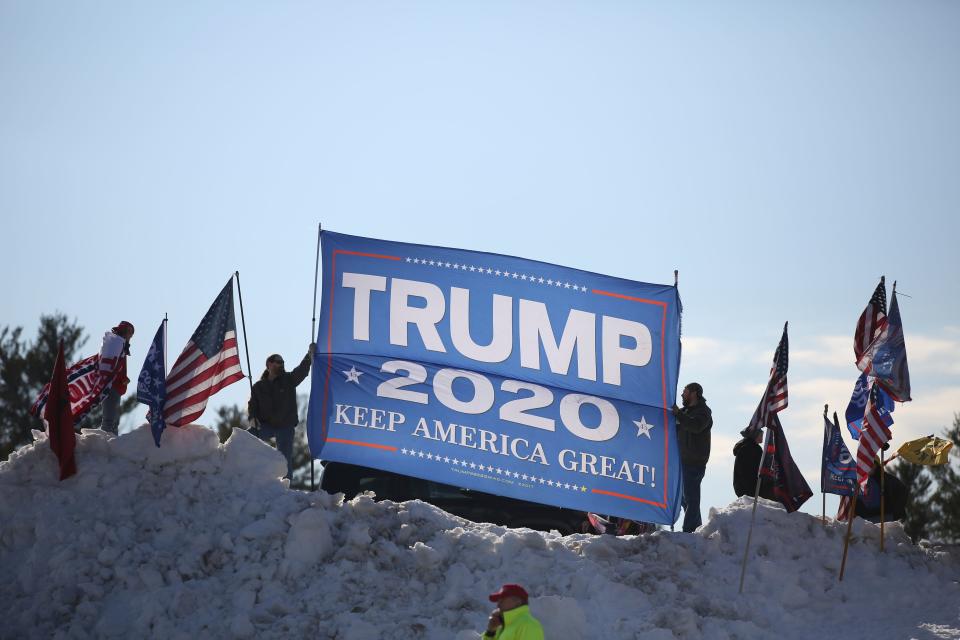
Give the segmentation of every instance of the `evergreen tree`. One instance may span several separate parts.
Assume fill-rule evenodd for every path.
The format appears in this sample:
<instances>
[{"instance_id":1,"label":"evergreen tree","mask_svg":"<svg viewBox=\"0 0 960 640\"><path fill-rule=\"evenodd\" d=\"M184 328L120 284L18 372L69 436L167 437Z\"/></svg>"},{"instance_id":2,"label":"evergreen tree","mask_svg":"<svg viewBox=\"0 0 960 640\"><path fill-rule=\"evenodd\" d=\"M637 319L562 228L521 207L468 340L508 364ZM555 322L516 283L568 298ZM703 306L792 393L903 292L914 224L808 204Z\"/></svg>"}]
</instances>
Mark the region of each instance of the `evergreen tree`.
<instances>
[{"instance_id":1,"label":"evergreen tree","mask_svg":"<svg viewBox=\"0 0 960 640\"><path fill-rule=\"evenodd\" d=\"M41 316L36 339L32 344L22 338L23 328L6 326L0 329L0 459L5 459L17 448L32 441L31 429L44 429L43 421L30 415L30 409L42 388L50 380L61 340L63 340L65 360L70 363L78 351L87 341L82 328L61 313Z\"/></svg>"},{"instance_id":2,"label":"evergreen tree","mask_svg":"<svg viewBox=\"0 0 960 640\"><path fill-rule=\"evenodd\" d=\"M906 487L908 494L906 509L906 515L903 521L904 529L914 543L924 538L929 538L933 512L928 494L931 484L931 477L924 466L911 463L899 458L894 462L890 464L890 470Z\"/></svg>"},{"instance_id":3,"label":"evergreen tree","mask_svg":"<svg viewBox=\"0 0 960 640\"><path fill-rule=\"evenodd\" d=\"M952 427L944 429L943 436L955 443L949 454L950 461L945 465L929 468L936 484L935 489L930 501L934 511L934 517L931 528L936 539L944 542L953 543L960 542L960 414L955 414Z\"/></svg>"}]
</instances>

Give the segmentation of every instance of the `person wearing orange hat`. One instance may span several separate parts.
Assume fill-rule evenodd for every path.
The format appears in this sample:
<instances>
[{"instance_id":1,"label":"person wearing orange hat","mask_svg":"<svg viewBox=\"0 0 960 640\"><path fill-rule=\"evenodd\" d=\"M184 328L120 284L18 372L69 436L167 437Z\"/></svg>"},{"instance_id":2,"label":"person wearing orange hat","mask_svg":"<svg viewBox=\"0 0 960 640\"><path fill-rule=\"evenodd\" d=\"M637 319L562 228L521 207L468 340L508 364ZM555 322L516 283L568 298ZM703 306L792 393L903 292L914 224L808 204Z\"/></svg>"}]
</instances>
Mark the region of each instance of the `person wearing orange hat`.
<instances>
[{"instance_id":1,"label":"person wearing orange hat","mask_svg":"<svg viewBox=\"0 0 960 640\"><path fill-rule=\"evenodd\" d=\"M515 584L504 584L499 590L489 596L490 601L497 604L497 608L491 613L484 637L500 640L544 640L543 630L539 621L531 615L528 603L529 598L527 592L522 586Z\"/></svg>"},{"instance_id":2,"label":"person wearing orange hat","mask_svg":"<svg viewBox=\"0 0 960 640\"><path fill-rule=\"evenodd\" d=\"M99 370L101 375L110 379L110 386L103 401L101 429L117 435L120 416L120 402L130 380L127 376L126 358L130 353L130 341L134 334L134 327L129 321L122 321L117 326L105 333L99 357Z\"/></svg>"}]
</instances>

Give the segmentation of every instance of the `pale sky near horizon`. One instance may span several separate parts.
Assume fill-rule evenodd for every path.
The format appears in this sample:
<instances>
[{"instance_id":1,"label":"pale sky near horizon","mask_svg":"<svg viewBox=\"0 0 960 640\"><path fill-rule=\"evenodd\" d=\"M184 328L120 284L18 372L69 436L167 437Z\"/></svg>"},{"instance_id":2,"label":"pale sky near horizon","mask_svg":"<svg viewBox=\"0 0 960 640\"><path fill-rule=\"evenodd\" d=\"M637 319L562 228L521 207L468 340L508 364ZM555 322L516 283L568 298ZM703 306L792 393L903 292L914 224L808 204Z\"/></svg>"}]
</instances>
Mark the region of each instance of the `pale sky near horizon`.
<instances>
[{"instance_id":1,"label":"pale sky near horizon","mask_svg":"<svg viewBox=\"0 0 960 640\"><path fill-rule=\"evenodd\" d=\"M791 323L790 407L781 415L791 448L813 489L818 490L823 403L842 413L857 375L851 347L854 325L881 274L898 284L915 401L896 409L893 444L943 429L960 409L960 260L956 252L960 220L960 4L946 1L658 3L597 2L445 3L70 3L0 0L0 211L6 243L0 326L21 325L32 336L40 314L63 310L87 329L92 354L103 331L125 318L137 326L130 366L135 378L163 313L169 313L171 363L231 273L240 271L255 377L271 351L296 361L310 343L316 226L355 235L510 254L647 282L670 283L677 268L685 311L680 385L699 380L714 411L713 453L704 484L704 510L732 501L730 450L759 400L784 320ZM209 408L247 401L245 381L215 396ZM820 512L819 493L803 509Z\"/></svg>"}]
</instances>

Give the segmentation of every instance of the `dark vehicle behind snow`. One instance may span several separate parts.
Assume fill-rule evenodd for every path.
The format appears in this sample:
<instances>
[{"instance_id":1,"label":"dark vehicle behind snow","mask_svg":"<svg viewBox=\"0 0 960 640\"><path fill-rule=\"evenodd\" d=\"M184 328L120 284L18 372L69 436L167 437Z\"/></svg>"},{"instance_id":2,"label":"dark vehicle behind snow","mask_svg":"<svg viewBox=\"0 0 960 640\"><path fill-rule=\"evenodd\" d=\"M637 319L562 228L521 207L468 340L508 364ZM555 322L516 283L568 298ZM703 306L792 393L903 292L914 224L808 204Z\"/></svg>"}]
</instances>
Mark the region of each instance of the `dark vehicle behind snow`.
<instances>
[{"instance_id":1,"label":"dark vehicle behind snow","mask_svg":"<svg viewBox=\"0 0 960 640\"><path fill-rule=\"evenodd\" d=\"M407 476L391 472L338 462L325 462L320 488L329 493L343 492L348 500L365 491L373 491L377 498L400 502L417 499L434 505L450 513L475 522L488 522L512 528L524 527L544 531L556 530L563 535L581 532L586 522L586 517L583 512L514 499Z\"/></svg>"}]
</instances>

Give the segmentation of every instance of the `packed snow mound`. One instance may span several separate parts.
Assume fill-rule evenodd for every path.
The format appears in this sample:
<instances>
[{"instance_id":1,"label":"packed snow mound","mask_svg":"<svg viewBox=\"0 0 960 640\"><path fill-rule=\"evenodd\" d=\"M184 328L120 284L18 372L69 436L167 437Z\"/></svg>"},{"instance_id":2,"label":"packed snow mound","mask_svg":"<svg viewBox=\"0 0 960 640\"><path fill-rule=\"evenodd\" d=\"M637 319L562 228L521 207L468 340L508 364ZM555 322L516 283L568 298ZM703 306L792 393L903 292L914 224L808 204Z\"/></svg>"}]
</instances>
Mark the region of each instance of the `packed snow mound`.
<instances>
[{"instance_id":1,"label":"packed snow mound","mask_svg":"<svg viewBox=\"0 0 960 640\"><path fill-rule=\"evenodd\" d=\"M345 503L341 496L293 491L279 477L286 471L283 456L240 429L222 446L212 431L198 425L168 429L158 450L146 425L118 438L95 429L78 436L77 475L59 483L56 460L42 434L0 467L0 638L272 638L305 637L369 640L403 637L442 640L478 639L492 607L485 596L507 581L523 584L531 594L531 609L545 627L547 639L810 638L818 635L854 638L960 638L960 561L948 553L912 545L898 525L887 526L887 553L878 552L879 527L856 519L844 582L837 581L845 526L800 513L788 514L775 503L759 502L743 595L737 589L753 504L745 500L711 511L709 521L695 535L663 531L636 537L549 534L467 522L421 502L376 502L367 494Z\"/></svg>"}]
</instances>

